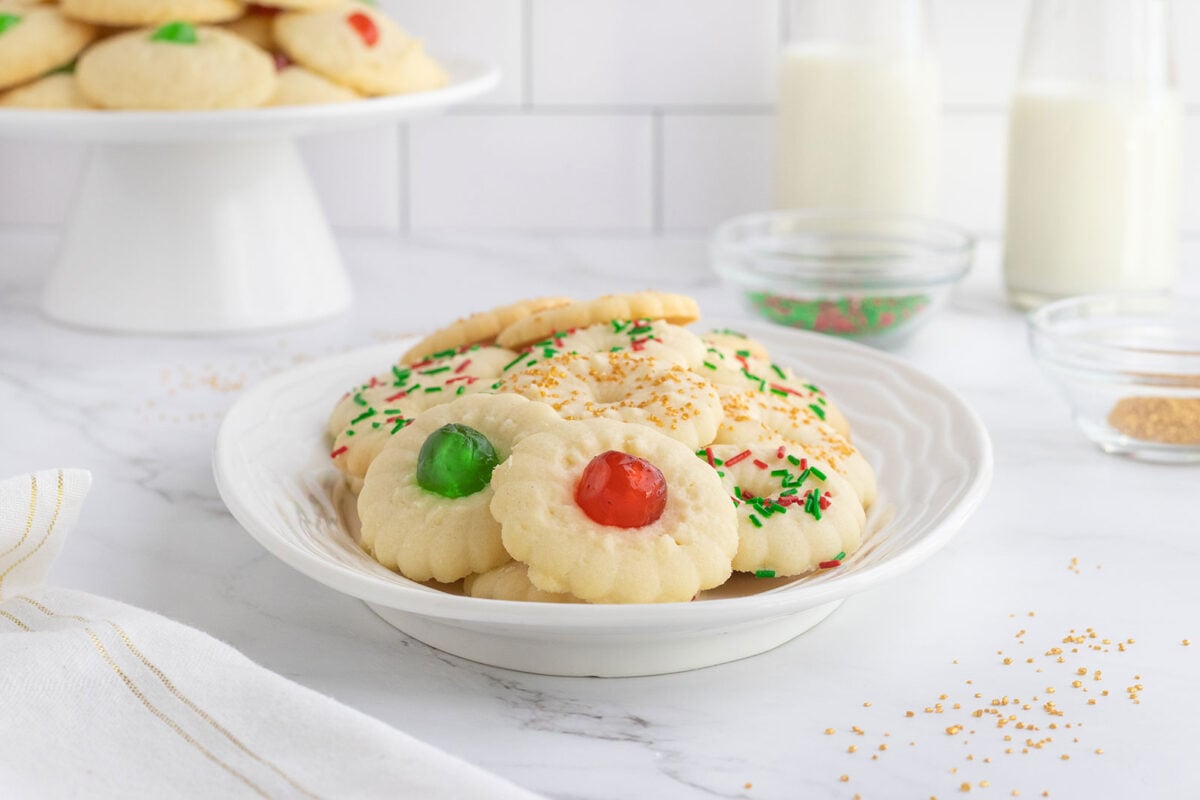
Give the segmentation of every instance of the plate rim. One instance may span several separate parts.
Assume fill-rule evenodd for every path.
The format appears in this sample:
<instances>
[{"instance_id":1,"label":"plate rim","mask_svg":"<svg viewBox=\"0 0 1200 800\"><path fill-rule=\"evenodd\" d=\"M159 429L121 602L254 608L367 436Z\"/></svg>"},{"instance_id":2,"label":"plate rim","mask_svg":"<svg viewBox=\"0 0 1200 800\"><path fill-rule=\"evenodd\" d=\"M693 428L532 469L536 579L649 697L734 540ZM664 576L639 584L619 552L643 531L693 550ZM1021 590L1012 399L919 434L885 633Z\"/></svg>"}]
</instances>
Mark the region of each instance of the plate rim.
<instances>
[{"instance_id":1,"label":"plate rim","mask_svg":"<svg viewBox=\"0 0 1200 800\"><path fill-rule=\"evenodd\" d=\"M587 626L591 629L653 629L667 623L691 622L709 628L746 619L789 614L844 598L912 569L947 544L987 496L994 470L994 450L988 430L979 415L960 394L902 358L866 346L816 333L766 327L761 323L738 320L735 328L757 338L797 337L826 347L845 348L870 357L937 391L971 422L969 432L980 457L972 476L955 503L938 522L907 549L861 570L811 587L759 593L733 598L716 598L699 603L626 604L558 604L473 598L446 593L412 582L412 586L382 582L293 545L274 535L231 484L229 477L235 428L240 416L279 385L325 373L342 364L400 351L417 336L355 349L304 364L266 378L245 390L225 414L213 448L213 472L220 496L236 520L259 544L286 564L323 585L369 603L464 626L501 624L541 630Z\"/></svg>"}]
</instances>

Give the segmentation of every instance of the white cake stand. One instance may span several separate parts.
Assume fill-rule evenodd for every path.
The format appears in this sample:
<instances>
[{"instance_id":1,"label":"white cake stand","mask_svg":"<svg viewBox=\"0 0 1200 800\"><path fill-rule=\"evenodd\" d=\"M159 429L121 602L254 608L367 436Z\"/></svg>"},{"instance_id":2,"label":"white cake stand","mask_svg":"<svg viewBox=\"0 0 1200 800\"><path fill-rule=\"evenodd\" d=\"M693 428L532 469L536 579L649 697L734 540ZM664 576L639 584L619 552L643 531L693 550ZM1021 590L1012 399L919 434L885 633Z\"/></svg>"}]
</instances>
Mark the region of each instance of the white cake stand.
<instances>
[{"instance_id":1,"label":"white cake stand","mask_svg":"<svg viewBox=\"0 0 1200 800\"><path fill-rule=\"evenodd\" d=\"M42 307L50 317L69 324L114 331L181 334L236 332L304 324L342 312L352 301L351 287L327 222L298 152L295 137L431 115L487 92L499 81L499 71L487 65L445 60L452 82L440 90L327 105L221 111L159 112L0 110L0 138L76 140L93 144L55 270L47 280Z\"/></svg>"}]
</instances>

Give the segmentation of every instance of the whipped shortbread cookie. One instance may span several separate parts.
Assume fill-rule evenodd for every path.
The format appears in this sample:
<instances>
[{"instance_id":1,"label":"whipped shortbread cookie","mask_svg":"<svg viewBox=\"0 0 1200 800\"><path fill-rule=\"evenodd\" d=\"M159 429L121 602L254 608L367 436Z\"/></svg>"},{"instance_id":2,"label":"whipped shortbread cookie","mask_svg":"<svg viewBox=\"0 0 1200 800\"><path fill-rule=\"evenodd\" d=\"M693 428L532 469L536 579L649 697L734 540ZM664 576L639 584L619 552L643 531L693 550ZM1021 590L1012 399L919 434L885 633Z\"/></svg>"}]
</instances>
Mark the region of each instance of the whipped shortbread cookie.
<instances>
[{"instance_id":1,"label":"whipped shortbread cookie","mask_svg":"<svg viewBox=\"0 0 1200 800\"><path fill-rule=\"evenodd\" d=\"M51 74L29 83L14 88L0 95L0 106L5 107L57 110L90 109L94 107L79 91L73 74L61 72Z\"/></svg>"},{"instance_id":2,"label":"whipped shortbread cookie","mask_svg":"<svg viewBox=\"0 0 1200 800\"><path fill-rule=\"evenodd\" d=\"M512 323L497 336L497 343L517 350L548 338L558 332L586 327L615 320L662 320L677 325L686 325L699 318L699 309L694 299L686 296L654 291L645 291L636 293L608 295L584 301L577 301L529 315Z\"/></svg>"},{"instance_id":3,"label":"whipped shortbread cookie","mask_svg":"<svg viewBox=\"0 0 1200 800\"><path fill-rule=\"evenodd\" d=\"M369 95L397 94L437 88L448 83L448 77L438 64L425 53L422 42L411 36L379 11L365 4L351 2L315 12L290 12L279 15L275 22L274 35L280 46L292 60L335 82Z\"/></svg>"},{"instance_id":4,"label":"whipped shortbread cookie","mask_svg":"<svg viewBox=\"0 0 1200 800\"><path fill-rule=\"evenodd\" d=\"M523 358L516 360L506 368L505 373L519 371L563 354L586 354L598 352L621 352L649 357L690 368L700 367L705 357L706 347L700 338L685 328L660 320L611 320L586 327L556 332L546 339L531 344L522 349Z\"/></svg>"},{"instance_id":5,"label":"whipped shortbread cookie","mask_svg":"<svg viewBox=\"0 0 1200 800\"><path fill-rule=\"evenodd\" d=\"M77 63L76 76L81 91L94 105L111 109L163 110L244 108L262 105L274 93L276 81L274 62L271 56L239 36L218 28L172 22L157 28L142 28L106 39L86 51Z\"/></svg>"},{"instance_id":6,"label":"whipped shortbread cookie","mask_svg":"<svg viewBox=\"0 0 1200 800\"><path fill-rule=\"evenodd\" d=\"M492 344L502 330L523 317L547 309L571 303L568 297L549 296L524 300L471 314L431 333L410 347L400 359L404 362L416 361L465 346L479 344Z\"/></svg>"},{"instance_id":7,"label":"whipped shortbread cookie","mask_svg":"<svg viewBox=\"0 0 1200 800\"><path fill-rule=\"evenodd\" d=\"M547 404L565 419L576 420L600 417L631 422L654 429L694 449L712 442L723 414L720 398L715 388L697 374L680 365L623 351L580 354L567 353L503 377L499 391L519 394Z\"/></svg>"},{"instance_id":8,"label":"whipped shortbread cookie","mask_svg":"<svg viewBox=\"0 0 1200 800\"><path fill-rule=\"evenodd\" d=\"M494 391L496 380L505 364L516 354L494 346L473 346L410 364L395 365L387 372L373 376L346 394L333 410L326 426L333 441L331 457L352 491L357 493L368 468L390 437L404 428L422 411L469 394Z\"/></svg>"},{"instance_id":9,"label":"whipped shortbread cookie","mask_svg":"<svg viewBox=\"0 0 1200 800\"><path fill-rule=\"evenodd\" d=\"M524 439L514 447L511 457L493 472L491 511L502 527L503 547L517 560L528 565L528 578L540 591L567 593L593 603L687 602L702 590L720 585L729 577L737 547L737 514L716 473L681 443L645 427L611 420L594 419L567 423Z\"/></svg>"},{"instance_id":10,"label":"whipped shortbread cookie","mask_svg":"<svg viewBox=\"0 0 1200 800\"><path fill-rule=\"evenodd\" d=\"M296 65L289 65L278 71L275 92L267 104L271 106L293 106L344 102L361 98L359 94L353 90L330 81L303 67Z\"/></svg>"},{"instance_id":11,"label":"whipped shortbread cookie","mask_svg":"<svg viewBox=\"0 0 1200 800\"><path fill-rule=\"evenodd\" d=\"M512 395L480 395L466 396L418 414L412 423L391 437L366 474L358 502L362 546L383 565L417 581L452 582L472 574L486 572L512 559L501 543L501 527L490 511L493 471L510 456L511 450L527 437L565 425L547 406Z\"/></svg>"},{"instance_id":12,"label":"whipped shortbread cookie","mask_svg":"<svg viewBox=\"0 0 1200 800\"><path fill-rule=\"evenodd\" d=\"M544 592L533 585L528 576L528 566L520 562L512 561L487 572L468 576L464 579L463 588L466 595L472 597L498 600L559 603L580 603L584 601L567 593Z\"/></svg>"},{"instance_id":13,"label":"whipped shortbread cookie","mask_svg":"<svg viewBox=\"0 0 1200 800\"><path fill-rule=\"evenodd\" d=\"M805 449L794 444L757 444L746 447L739 445L717 445L697 454L713 467L737 507L739 542L732 569L747 572L769 572L774 577L799 575L824 565L833 565L859 549L866 522L862 501L848 482L824 462L811 459Z\"/></svg>"},{"instance_id":14,"label":"whipped shortbread cookie","mask_svg":"<svg viewBox=\"0 0 1200 800\"><path fill-rule=\"evenodd\" d=\"M34 80L72 61L97 35L95 26L65 16L53 5L25 5L8 0L0 3L0 89L5 89Z\"/></svg>"},{"instance_id":15,"label":"whipped shortbread cookie","mask_svg":"<svg viewBox=\"0 0 1200 800\"><path fill-rule=\"evenodd\" d=\"M246 7L237 0L59 0L63 13L72 18L101 25L122 27L145 26L155 26L174 21L184 21L196 24L222 22L234 19L243 15Z\"/></svg>"}]
</instances>

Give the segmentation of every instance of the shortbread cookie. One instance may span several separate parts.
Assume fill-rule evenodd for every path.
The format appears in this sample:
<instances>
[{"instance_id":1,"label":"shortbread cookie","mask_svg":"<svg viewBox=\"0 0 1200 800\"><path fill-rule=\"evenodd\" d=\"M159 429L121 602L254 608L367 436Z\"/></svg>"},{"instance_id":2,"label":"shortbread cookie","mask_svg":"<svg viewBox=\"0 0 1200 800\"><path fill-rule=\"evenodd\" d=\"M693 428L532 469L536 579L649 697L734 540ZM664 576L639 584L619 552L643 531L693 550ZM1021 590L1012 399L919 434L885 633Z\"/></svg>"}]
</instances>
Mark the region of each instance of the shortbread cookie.
<instances>
[{"instance_id":1,"label":"shortbread cookie","mask_svg":"<svg viewBox=\"0 0 1200 800\"><path fill-rule=\"evenodd\" d=\"M529 566L529 580L542 591L571 594L593 603L683 602L727 580L737 545L737 515L715 472L678 442L642 426L596 419L571 423L525 439L514 448L511 458L494 472L492 512L502 526L504 546L513 557Z\"/></svg>"},{"instance_id":2,"label":"shortbread cookie","mask_svg":"<svg viewBox=\"0 0 1200 800\"><path fill-rule=\"evenodd\" d=\"M500 526L488 509L493 495L490 481L494 469L508 458L513 447L527 437L565 425L548 407L511 395L479 395L463 397L420 413L411 424L392 437L368 470L358 502L362 546L386 567L397 570L412 580L451 582L474 573L483 573L511 560L501 542Z\"/></svg>"},{"instance_id":3,"label":"shortbread cookie","mask_svg":"<svg viewBox=\"0 0 1200 800\"><path fill-rule=\"evenodd\" d=\"M769 361L768 349L763 344L741 332L727 328L713 330L699 337L707 344L720 346L726 350L744 354L755 358Z\"/></svg>"},{"instance_id":4,"label":"shortbread cookie","mask_svg":"<svg viewBox=\"0 0 1200 800\"><path fill-rule=\"evenodd\" d=\"M277 41L291 59L338 83L368 95L387 95L438 88L448 82L447 74L424 52L423 44L374 8L361 3L345 3L329 9L313 12L281 14L276 20L274 30Z\"/></svg>"},{"instance_id":5,"label":"shortbread cookie","mask_svg":"<svg viewBox=\"0 0 1200 800\"><path fill-rule=\"evenodd\" d=\"M877 490L875 474L869 463L848 440L818 417L812 409L772 394L765 394L751 388L717 385L724 414L713 444L730 444L744 447L768 444L792 443L801 446L816 459L829 465L850 483L865 507L869 508L876 498Z\"/></svg>"},{"instance_id":6,"label":"shortbread cookie","mask_svg":"<svg viewBox=\"0 0 1200 800\"><path fill-rule=\"evenodd\" d=\"M275 17L280 13L279 9L256 5L246 6L246 12L243 16L222 24L222 28L241 36L265 51L273 53L278 50L273 30Z\"/></svg>"},{"instance_id":7,"label":"shortbread cookie","mask_svg":"<svg viewBox=\"0 0 1200 800\"><path fill-rule=\"evenodd\" d=\"M850 434L850 425L844 415L819 387L795 375L791 369L751 355L749 349L733 350L721 345L710 343L700 374L715 384L752 389L762 395L776 397L790 404L807 409L847 438Z\"/></svg>"},{"instance_id":8,"label":"shortbread cookie","mask_svg":"<svg viewBox=\"0 0 1200 800\"><path fill-rule=\"evenodd\" d=\"M506 373L522 370L565 353L582 354L598 352L623 352L650 357L689 368L698 368L703 362L706 351L704 343L688 329L659 320L614 320L580 329L557 332L549 338L530 345L522 351L523 358L516 360L505 369Z\"/></svg>"},{"instance_id":9,"label":"shortbread cookie","mask_svg":"<svg viewBox=\"0 0 1200 800\"><path fill-rule=\"evenodd\" d=\"M403 366L396 365L388 372L376 375L346 394L333 410L328 423L328 431L333 440L331 457L352 491L357 493L368 468L390 437L404 428L422 411L450 401L462 395L494 391L496 380L503 368L515 355L512 351L492 346L474 346L441 357Z\"/></svg>"},{"instance_id":10,"label":"shortbread cookie","mask_svg":"<svg viewBox=\"0 0 1200 800\"><path fill-rule=\"evenodd\" d=\"M600 417L635 423L654 429L694 449L712 442L723 414L720 398L713 386L691 371L678 365L621 351L584 354L564 354L503 378L499 391L515 393L548 404L565 419L576 420Z\"/></svg>"},{"instance_id":11,"label":"shortbread cookie","mask_svg":"<svg viewBox=\"0 0 1200 800\"><path fill-rule=\"evenodd\" d=\"M514 322L498 334L496 341L503 346L518 349L548 338L557 332L585 327L614 320L663 320L678 325L686 325L699 318L699 309L695 301L688 296L652 291L643 291L638 293L604 296L586 301L580 301L527 316Z\"/></svg>"},{"instance_id":12,"label":"shortbread cookie","mask_svg":"<svg viewBox=\"0 0 1200 800\"><path fill-rule=\"evenodd\" d=\"M563 297L549 296L520 301L472 314L430 334L414 345L402 356L401 361L406 362L416 361L436 353L459 348L465 345L491 344L499 333L517 320L544 310L569 304L571 299Z\"/></svg>"},{"instance_id":13,"label":"shortbread cookie","mask_svg":"<svg viewBox=\"0 0 1200 800\"><path fill-rule=\"evenodd\" d=\"M63 72L53 73L35 81L14 88L0 95L0 106L9 107L54 110L89 109L94 108L79 91L73 74Z\"/></svg>"},{"instance_id":14,"label":"shortbread cookie","mask_svg":"<svg viewBox=\"0 0 1200 800\"><path fill-rule=\"evenodd\" d=\"M713 466L736 505L739 522L739 544L732 568L737 571L770 573L772 577L799 575L822 566L830 566L856 551L861 543L866 520L863 505L851 486L826 463L811 458L807 451L796 445L757 444L748 447L721 445L703 450L703 457Z\"/></svg>"},{"instance_id":15,"label":"shortbread cookie","mask_svg":"<svg viewBox=\"0 0 1200 800\"><path fill-rule=\"evenodd\" d=\"M10 2L0 2L0 90L28 82L70 62L97 36L94 26L65 16L54 6L31 6Z\"/></svg>"},{"instance_id":16,"label":"shortbread cookie","mask_svg":"<svg viewBox=\"0 0 1200 800\"><path fill-rule=\"evenodd\" d=\"M259 8L293 11L317 11L344 4L345 0L255 0L255 6Z\"/></svg>"},{"instance_id":17,"label":"shortbread cookie","mask_svg":"<svg viewBox=\"0 0 1200 800\"><path fill-rule=\"evenodd\" d=\"M554 593L541 591L528 579L528 566L520 562L512 561L481 574L475 574L466 577L463 584L464 593L471 597L499 600L562 603L580 603L584 601L568 593Z\"/></svg>"},{"instance_id":18,"label":"shortbread cookie","mask_svg":"<svg viewBox=\"0 0 1200 800\"><path fill-rule=\"evenodd\" d=\"M186 21L192 23L212 23L228 21L244 15L245 6L237 0L59 0L63 13L72 18L102 25L124 27L161 25L174 21Z\"/></svg>"},{"instance_id":19,"label":"shortbread cookie","mask_svg":"<svg viewBox=\"0 0 1200 800\"><path fill-rule=\"evenodd\" d=\"M361 97L353 90L334 83L301 66L291 65L285 67L277 73L276 91L267 105L272 106L291 106L333 103L351 101Z\"/></svg>"},{"instance_id":20,"label":"shortbread cookie","mask_svg":"<svg viewBox=\"0 0 1200 800\"><path fill-rule=\"evenodd\" d=\"M176 22L154 29L140 29L112 37L90 48L79 60L76 75L82 93L97 106L114 109L165 110L238 108L260 106L273 94L276 80L274 62L269 55L242 38L219 28L194 26Z\"/></svg>"}]
</instances>

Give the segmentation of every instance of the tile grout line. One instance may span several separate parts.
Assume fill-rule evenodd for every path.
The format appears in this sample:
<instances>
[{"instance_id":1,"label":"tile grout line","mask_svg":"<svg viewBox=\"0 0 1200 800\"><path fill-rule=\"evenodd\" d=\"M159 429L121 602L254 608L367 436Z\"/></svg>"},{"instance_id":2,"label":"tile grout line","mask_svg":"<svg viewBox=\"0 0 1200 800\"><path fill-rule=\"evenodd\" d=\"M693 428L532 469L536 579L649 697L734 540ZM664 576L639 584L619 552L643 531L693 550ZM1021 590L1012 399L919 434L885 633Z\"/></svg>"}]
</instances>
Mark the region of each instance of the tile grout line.
<instances>
[{"instance_id":1,"label":"tile grout line","mask_svg":"<svg viewBox=\"0 0 1200 800\"><path fill-rule=\"evenodd\" d=\"M533 74L533 0L522 0L521 6L522 22L521 28L522 34L522 78L521 85L522 101L521 106L523 110L527 112L531 110L533 105L533 89L534 85Z\"/></svg>"},{"instance_id":2,"label":"tile grout line","mask_svg":"<svg viewBox=\"0 0 1200 800\"><path fill-rule=\"evenodd\" d=\"M411 125L407 123L399 124L399 134L397 138L399 176L397 176L401 191L400 205L397 209L399 232L406 235L412 233L412 213L413 181L411 171L412 160L411 153Z\"/></svg>"},{"instance_id":3,"label":"tile grout line","mask_svg":"<svg viewBox=\"0 0 1200 800\"><path fill-rule=\"evenodd\" d=\"M662 108L654 108L651 119L652 195L652 206L651 231L656 236L663 234L665 217L665 161L664 118Z\"/></svg>"}]
</instances>

